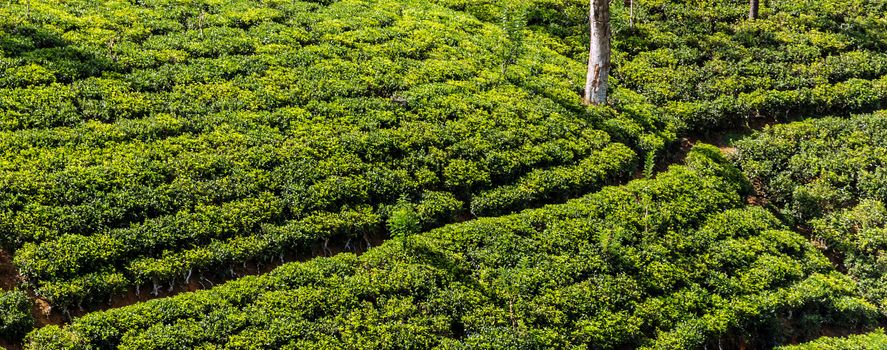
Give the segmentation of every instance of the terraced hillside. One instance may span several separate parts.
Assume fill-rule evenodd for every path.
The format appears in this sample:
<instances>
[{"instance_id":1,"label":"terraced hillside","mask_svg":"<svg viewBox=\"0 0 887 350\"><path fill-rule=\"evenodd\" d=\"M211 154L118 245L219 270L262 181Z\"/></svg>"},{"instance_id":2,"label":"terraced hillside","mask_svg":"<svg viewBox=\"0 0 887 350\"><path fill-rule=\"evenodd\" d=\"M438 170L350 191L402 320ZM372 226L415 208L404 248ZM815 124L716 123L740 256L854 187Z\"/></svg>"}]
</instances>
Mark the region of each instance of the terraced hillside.
<instances>
[{"instance_id":1,"label":"terraced hillside","mask_svg":"<svg viewBox=\"0 0 887 350\"><path fill-rule=\"evenodd\" d=\"M757 20L747 20L747 1L644 0L612 3L613 71L609 104L589 107L580 100L587 56L588 2L583 0L262 0L136 0L17 0L0 7L0 245L0 344L38 349L151 348L638 348L773 347L831 334L859 333L885 324L884 233L887 178L883 164L884 112L862 115L887 107L887 0L768 0ZM729 160L710 147L686 148L698 139L720 141L724 133L744 135ZM762 125L810 119L748 135Z\"/></svg>"},{"instance_id":2,"label":"terraced hillside","mask_svg":"<svg viewBox=\"0 0 887 350\"><path fill-rule=\"evenodd\" d=\"M854 282L833 269L824 255L802 236L789 230L763 208L742 206L743 183L736 170L709 145L690 152L686 167L676 166L652 180L639 180L622 187L614 187L562 204L496 218L486 218L442 228L401 241L391 241L358 257L350 253L286 265L265 276L243 278L213 289L87 315L66 328L45 327L30 336L30 347L44 349L76 347L117 347L128 349L208 348L425 348L548 348L591 347L696 348L741 331L762 330L754 340L762 346L795 335L774 324L785 318L805 325L810 333L825 325L854 326L872 321L877 310L852 294Z\"/></svg>"},{"instance_id":3,"label":"terraced hillside","mask_svg":"<svg viewBox=\"0 0 887 350\"><path fill-rule=\"evenodd\" d=\"M415 205L425 228L453 221L458 215L501 213L566 198L623 178L633 171L637 155L598 127L605 118L585 110L571 91L579 66L547 48L542 37L526 46L527 59L505 63L500 52L507 43L501 29L463 14L417 1L350 1L327 4L288 1L250 8L251 1L185 5L162 2L118 6L113 12L100 2L35 3L27 17L20 6L6 9L2 110L0 219L5 245L15 253L15 264L36 295L64 308L97 302L136 286L153 286L143 292L227 271L230 265L248 261L267 261L331 238L362 243L365 235L378 235L390 206L401 198Z\"/></svg>"}]
</instances>

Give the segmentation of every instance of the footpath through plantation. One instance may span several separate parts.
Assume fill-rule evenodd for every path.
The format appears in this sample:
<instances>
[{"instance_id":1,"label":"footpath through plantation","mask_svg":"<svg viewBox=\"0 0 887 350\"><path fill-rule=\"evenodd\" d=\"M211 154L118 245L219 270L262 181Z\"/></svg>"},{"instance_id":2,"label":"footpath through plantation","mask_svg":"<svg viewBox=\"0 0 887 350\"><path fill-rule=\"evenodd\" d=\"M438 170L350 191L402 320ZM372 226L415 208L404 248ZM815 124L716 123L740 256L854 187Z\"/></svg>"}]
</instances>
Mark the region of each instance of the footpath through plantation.
<instances>
[{"instance_id":1,"label":"footpath through plantation","mask_svg":"<svg viewBox=\"0 0 887 350\"><path fill-rule=\"evenodd\" d=\"M751 21L745 1L640 0L611 3L613 64L608 105L588 106L581 99L588 45L588 1L573 0L471 1L452 0L182 1L21 0L0 6L0 243L8 266L0 295L0 336L4 344L32 349L527 348L773 348L828 335L871 334L818 340L798 348L883 347L887 296L887 112L887 58L887 0L770 0ZM733 132L746 137L722 151L712 146L680 147L682 142ZM242 277L246 270L277 265L268 273ZM797 121L751 133L749 126ZM125 298L154 300L117 308Z\"/></svg>"}]
</instances>

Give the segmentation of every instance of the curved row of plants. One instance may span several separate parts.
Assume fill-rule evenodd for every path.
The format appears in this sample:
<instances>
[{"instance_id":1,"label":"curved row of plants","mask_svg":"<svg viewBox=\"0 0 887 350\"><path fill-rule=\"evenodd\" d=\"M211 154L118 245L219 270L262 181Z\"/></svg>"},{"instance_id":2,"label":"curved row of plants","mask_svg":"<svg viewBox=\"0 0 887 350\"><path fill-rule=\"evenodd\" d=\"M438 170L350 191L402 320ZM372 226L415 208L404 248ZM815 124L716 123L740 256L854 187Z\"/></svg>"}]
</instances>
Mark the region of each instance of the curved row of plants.
<instances>
[{"instance_id":1,"label":"curved row of plants","mask_svg":"<svg viewBox=\"0 0 887 350\"><path fill-rule=\"evenodd\" d=\"M349 253L285 265L266 275L245 277L215 288L85 315L66 327L46 326L29 335L27 347L37 349L116 347L123 349L196 348L321 348L334 345L348 348L472 348L499 347L564 348L579 344L596 347L691 348L716 343L723 338L748 332L760 346L779 344L793 337L807 337L826 326L859 327L870 325L878 310L854 294L854 281L834 270L828 260L806 238L789 230L763 208L743 206L743 193L748 189L740 174L713 146L696 147L687 157L687 166L675 166L651 180L636 180L624 186L610 187L571 202L494 218L483 218L389 241L359 256ZM809 334L791 334L784 322L802 324Z\"/></svg>"},{"instance_id":2,"label":"curved row of plants","mask_svg":"<svg viewBox=\"0 0 887 350\"><path fill-rule=\"evenodd\" d=\"M404 200L423 213L421 227L427 229L467 215L496 215L566 199L623 179L637 169L637 140L651 128L635 122L634 133L609 136L606 111L589 111L575 94L582 66L552 50L545 37L531 34L520 43L520 56L504 49L514 44L502 28L423 1L374 0L329 2L279 1L180 4L163 1L107 4L87 1L30 1L0 8L0 71L4 72L0 81L0 240L13 255L15 264L37 296L63 308L99 302L134 287L156 294L159 288L223 274L234 264L269 261L332 238L361 241L364 235L382 233L392 205Z\"/></svg>"},{"instance_id":3,"label":"curved row of plants","mask_svg":"<svg viewBox=\"0 0 887 350\"><path fill-rule=\"evenodd\" d=\"M737 143L736 161L743 171L758 188L758 192L780 210L785 218L802 228L858 282L860 293L880 308L883 315L887 317L887 194L887 113L881 111L870 115L861 115L848 118L827 118L774 126L752 137Z\"/></svg>"},{"instance_id":4,"label":"curved row of plants","mask_svg":"<svg viewBox=\"0 0 887 350\"><path fill-rule=\"evenodd\" d=\"M652 1L633 1L633 9L627 8L628 1L611 1L613 87L631 92L612 97L611 101L621 113L653 115L684 132L705 133L713 129L734 128L760 117L784 121L793 118L867 112L887 107L887 0L820 0L814 1L770 0L763 6L757 20L748 20L748 0L709 1L656 0ZM465 11L485 20L508 25L517 19L536 32L548 34L562 44L556 47L560 52L581 62L586 59L588 43L588 1L578 0L473 1L453 0L434 0L440 4ZM629 24L630 15L634 17L633 26Z\"/></svg>"}]
</instances>

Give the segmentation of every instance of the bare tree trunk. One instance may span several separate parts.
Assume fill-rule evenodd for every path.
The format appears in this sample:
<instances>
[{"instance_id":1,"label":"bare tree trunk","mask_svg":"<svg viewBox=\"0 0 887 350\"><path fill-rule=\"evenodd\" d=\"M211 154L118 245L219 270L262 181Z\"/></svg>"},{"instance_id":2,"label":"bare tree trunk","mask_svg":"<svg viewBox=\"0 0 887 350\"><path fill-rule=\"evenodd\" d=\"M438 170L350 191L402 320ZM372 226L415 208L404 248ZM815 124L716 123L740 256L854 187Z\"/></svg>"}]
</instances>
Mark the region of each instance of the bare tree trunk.
<instances>
[{"instance_id":1,"label":"bare tree trunk","mask_svg":"<svg viewBox=\"0 0 887 350\"><path fill-rule=\"evenodd\" d=\"M629 2L629 8L630 12L629 25L630 28L633 28L634 24L634 0L628 0Z\"/></svg>"},{"instance_id":2,"label":"bare tree trunk","mask_svg":"<svg viewBox=\"0 0 887 350\"><path fill-rule=\"evenodd\" d=\"M584 98L585 102L591 104L602 104L607 102L607 83L610 67L610 29L609 0L590 0L590 45L587 78L585 87Z\"/></svg>"},{"instance_id":3,"label":"bare tree trunk","mask_svg":"<svg viewBox=\"0 0 887 350\"><path fill-rule=\"evenodd\" d=\"M752 20L757 19L759 10L759 0L750 0L750 2L749 19Z\"/></svg>"}]
</instances>

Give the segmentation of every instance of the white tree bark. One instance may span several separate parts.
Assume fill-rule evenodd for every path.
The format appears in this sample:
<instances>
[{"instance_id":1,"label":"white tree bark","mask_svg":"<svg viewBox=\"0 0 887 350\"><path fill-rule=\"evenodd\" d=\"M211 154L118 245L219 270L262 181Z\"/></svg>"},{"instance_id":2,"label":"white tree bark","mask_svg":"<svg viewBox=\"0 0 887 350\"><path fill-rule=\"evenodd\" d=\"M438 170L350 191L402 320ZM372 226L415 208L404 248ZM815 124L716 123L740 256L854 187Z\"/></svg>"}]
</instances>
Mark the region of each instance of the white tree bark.
<instances>
[{"instance_id":1,"label":"white tree bark","mask_svg":"<svg viewBox=\"0 0 887 350\"><path fill-rule=\"evenodd\" d=\"M629 8L630 12L629 25L630 28L633 28L634 24L634 0L629 0Z\"/></svg>"},{"instance_id":2,"label":"white tree bark","mask_svg":"<svg viewBox=\"0 0 887 350\"><path fill-rule=\"evenodd\" d=\"M590 104L602 104L607 102L607 84L610 68L610 29L609 0L590 0L590 44L588 68L587 76L584 95L584 100Z\"/></svg>"}]
</instances>

